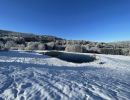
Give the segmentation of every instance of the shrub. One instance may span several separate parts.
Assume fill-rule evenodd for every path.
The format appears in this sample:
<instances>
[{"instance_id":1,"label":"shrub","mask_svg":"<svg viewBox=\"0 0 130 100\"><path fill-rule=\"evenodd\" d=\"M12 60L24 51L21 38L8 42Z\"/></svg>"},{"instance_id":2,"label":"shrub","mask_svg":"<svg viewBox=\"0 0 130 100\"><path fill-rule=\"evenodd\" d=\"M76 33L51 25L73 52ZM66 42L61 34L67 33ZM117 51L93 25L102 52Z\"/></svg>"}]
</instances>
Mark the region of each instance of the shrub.
<instances>
[{"instance_id":1,"label":"shrub","mask_svg":"<svg viewBox=\"0 0 130 100\"><path fill-rule=\"evenodd\" d=\"M16 47L17 44L13 41L7 41L5 44L5 49L9 49L8 50L14 47Z\"/></svg>"},{"instance_id":2,"label":"shrub","mask_svg":"<svg viewBox=\"0 0 130 100\"><path fill-rule=\"evenodd\" d=\"M54 49L57 50L65 50L65 46L63 45L55 45Z\"/></svg>"},{"instance_id":3,"label":"shrub","mask_svg":"<svg viewBox=\"0 0 130 100\"><path fill-rule=\"evenodd\" d=\"M48 42L50 43L46 43L47 48L45 49L50 50L54 50L55 44L55 42Z\"/></svg>"},{"instance_id":4,"label":"shrub","mask_svg":"<svg viewBox=\"0 0 130 100\"><path fill-rule=\"evenodd\" d=\"M46 48L45 44L41 43L39 43L38 46L38 50L45 50Z\"/></svg>"},{"instance_id":5,"label":"shrub","mask_svg":"<svg viewBox=\"0 0 130 100\"><path fill-rule=\"evenodd\" d=\"M24 50L25 49L25 45L23 44L19 45L18 46L18 50Z\"/></svg>"},{"instance_id":6,"label":"shrub","mask_svg":"<svg viewBox=\"0 0 130 100\"><path fill-rule=\"evenodd\" d=\"M83 52L82 47L81 45L75 45L77 44L73 45L67 45L65 49L65 51L70 52Z\"/></svg>"},{"instance_id":7,"label":"shrub","mask_svg":"<svg viewBox=\"0 0 130 100\"><path fill-rule=\"evenodd\" d=\"M123 55L122 49L114 49L106 48L102 48L100 51L100 53L104 54L108 54L119 55Z\"/></svg>"},{"instance_id":8,"label":"shrub","mask_svg":"<svg viewBox=\"0 0 130 100\"><path fill-rule=\"evenodd\" d=\"M0 43L0 50L4 50L5 46L4 48L4 44L1 40Z\"/></svg>"},{"instance_id":9,"label":"shrub","mask_svg":"<svg viewBox=\"0 0 130 100\"><path fill-rule=\"evenodd\" d=\"M90 49L90 46L88 45L83 45L82 47L83 53L87 53Z\"/></svg>"},{"instance_id":10,"label":"shrub","mask_svg":"<svg viewBox=\"0 0 130 100\"><path fill-rule=\"evenodd\" d=\"M99 53L100 51L101 50L97 47L91 47L89 51L91 53Z\"/></svg>"},{"instance_id":11,"label":"shrub","mask_svg":"<svg viewBox=\"0 0 130 100\"><path fill-rule=\"evenodd\" d=\"M123 55L130 55L130 48L124 48L123 50L122 48Z\"/></svg>"},{"instance_id":12,"label":"shrub","mask_svg":"<svg viewBox=\"0 0 130 100\"><path fill-rule=\"evenodd\" d=\"M38 42L28 42L27 45L28 46L24 49L27 50L38 50Z\"/></svg>"}]
</instances>

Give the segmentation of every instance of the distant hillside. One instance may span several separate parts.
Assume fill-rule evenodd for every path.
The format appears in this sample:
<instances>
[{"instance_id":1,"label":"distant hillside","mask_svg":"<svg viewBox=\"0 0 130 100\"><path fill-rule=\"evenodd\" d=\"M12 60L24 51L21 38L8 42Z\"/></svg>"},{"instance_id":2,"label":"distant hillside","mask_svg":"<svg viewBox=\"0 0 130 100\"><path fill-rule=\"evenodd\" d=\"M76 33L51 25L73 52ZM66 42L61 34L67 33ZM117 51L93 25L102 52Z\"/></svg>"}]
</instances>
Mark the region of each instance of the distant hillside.
<instances>
[{"instance_id":1,"label":"distant hillside","mask_svg":"<svg viewBox=\"0 0 130 100\"><path fill-rule=\"evenodd\" d=\"M42 35L38 35L30 33L25 33L10 31L4 30L0 30L0 38L9 37L7 38L12 38L12 39L17 37L18 38L22 38L26 41L29 42L33 41L31 42L38 41L36 42L41 41L45 42L43 41L48 42L49 42L57 40L64 40L62 38L54 37L56 36Z\"/></svg>"},{"instance_id":2,"label":"distant hillside","mask_svg":"<svg viewBox=\"0 0 130 100\"><path fill-rule=\"evenodd\" d=\"M74 52L91 53L99 53L108 54L125 55L130 55L130 41L114 42L109 43L99 42L95 42L80 40L67 40L53 36L45 35L38 35L30 33L25 33L10 31L4 30L0 30L0 50L65 50L69 52Z\"/></svg>"}]
</instances>

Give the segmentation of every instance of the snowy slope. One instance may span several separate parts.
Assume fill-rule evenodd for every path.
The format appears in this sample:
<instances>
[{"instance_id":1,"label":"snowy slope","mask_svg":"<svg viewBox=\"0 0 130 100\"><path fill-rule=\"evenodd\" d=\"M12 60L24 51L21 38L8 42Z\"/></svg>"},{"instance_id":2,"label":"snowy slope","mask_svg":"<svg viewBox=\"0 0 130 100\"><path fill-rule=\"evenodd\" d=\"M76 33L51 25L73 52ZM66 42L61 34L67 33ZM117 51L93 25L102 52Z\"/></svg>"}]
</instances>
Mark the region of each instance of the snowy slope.
<instances>
[{"instance_id":1,"label":"snowy slope","mask_svg":"<svg viewBox=\"0 0 130 100\"><path fill-rule=\"evenodd\" d=\"M53 58L35 53L29 53L17 51L10 51L8 52L0 52L0 100L55 100L130 100L130 57L121 56L105 55L97 55L97 60L93 62L90 63L76 64L63 61L56 58ZM99 62L104 62L104 64L99 64Z\"/></svg>"}]
</instances>

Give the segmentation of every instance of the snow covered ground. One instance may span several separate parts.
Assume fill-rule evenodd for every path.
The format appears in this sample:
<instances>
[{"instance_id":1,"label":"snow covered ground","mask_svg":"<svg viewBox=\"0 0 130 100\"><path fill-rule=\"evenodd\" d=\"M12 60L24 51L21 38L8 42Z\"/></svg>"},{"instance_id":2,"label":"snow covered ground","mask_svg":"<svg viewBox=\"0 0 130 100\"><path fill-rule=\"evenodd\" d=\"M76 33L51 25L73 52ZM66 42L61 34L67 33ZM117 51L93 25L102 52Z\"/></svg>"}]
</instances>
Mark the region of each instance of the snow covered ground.
<instances>
[{"instance_id":1,"label":"snow covered ground","mask_svg":"<svg viewBox=\"0 0 130 100\"><path fill-rule=\"evenodd\" d=\"M11 51L7 52L0 52L0 100L130 100L130 57L123 56L103 55L97 55L97 59L93 62L89 63L76 64L60 60L56 58L53 58L36 53L30 53L18 51ZM100 62L102 62L105 64L100 64Z\"/></svg>"}]
</instances>

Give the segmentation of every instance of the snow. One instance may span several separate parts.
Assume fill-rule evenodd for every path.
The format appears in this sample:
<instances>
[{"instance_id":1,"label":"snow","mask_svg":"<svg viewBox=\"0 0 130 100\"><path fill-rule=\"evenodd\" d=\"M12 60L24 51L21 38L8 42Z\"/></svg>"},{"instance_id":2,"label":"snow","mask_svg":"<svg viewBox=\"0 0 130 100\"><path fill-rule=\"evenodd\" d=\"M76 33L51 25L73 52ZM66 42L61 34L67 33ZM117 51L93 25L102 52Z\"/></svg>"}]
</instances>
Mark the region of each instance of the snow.
<instances>
[{"instance_id":1,"label":"snow","mask_svg":"<svg viewBox=\"0 0 130 100\"><path fill-rule=\"evenodd\" d=\"M7 52L0 52L0 100L55 100L130 100L130 58L129 56L109 55L102 55L98 54L96 55L97 59L93 62L87 63L77 64L69 62L63 61L59 59L50 57L36 53L30 53L22 51L11 51ZM105 62L101 65L100 62ZM93 55L91 54L86 54L89 55Z\"/></svg>"}]
</instances>

